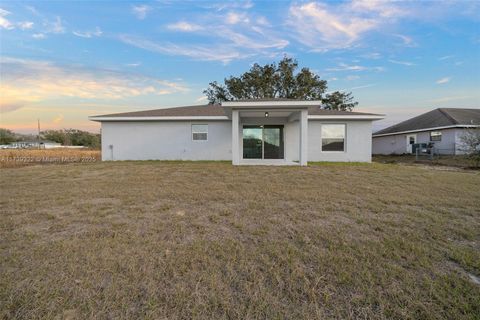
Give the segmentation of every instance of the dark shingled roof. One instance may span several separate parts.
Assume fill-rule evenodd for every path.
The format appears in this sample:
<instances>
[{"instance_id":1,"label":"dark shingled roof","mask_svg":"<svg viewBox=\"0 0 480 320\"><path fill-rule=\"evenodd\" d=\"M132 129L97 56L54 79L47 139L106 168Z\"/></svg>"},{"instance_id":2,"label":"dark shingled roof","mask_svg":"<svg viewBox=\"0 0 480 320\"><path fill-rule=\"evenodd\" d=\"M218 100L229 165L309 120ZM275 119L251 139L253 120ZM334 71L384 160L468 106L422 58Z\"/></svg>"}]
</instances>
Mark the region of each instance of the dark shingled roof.
<instances>
[{"instance_id":1,"label":"dark shingled roof","mask_svg":"<svg viewBox=\"0 0 480 320\"><path fill-rule=\"evenodd\" d=\"M168 108L150 110L130 112L110 114L95 116L98 117L159 117L182 116L226 116L225 108L218 104L210 104L208 105L202 105ZM379 114L353 112L346 111L328 110L320 109L319 107L308 107L308 115L373 115L375 116Z\"/></svg>"},{"instance_id":2,"label":"dark shingled roof","mask_svg":"<svg viewBox=\"0 0 480 320\"><path fill-rule=\"evenodd\" d=\"M401 132L426 129L438 127L460 125L480 125L480 109L449 108L438 108L410 119L376 132L372 135L391 134Z\"/></svg>"},{"instance_id":3,"label":"dark shingled roof","mask_svg":"<svg viewBox=\"0 0 480 320\"><path fill-rule=\"evenodd\" d=\"M271 101L275 102L280 101L306 101L302 99L283 98L255 98L253 99L240 99L228 102L247 102L264 101Z\"/></svg>"},{"instance_id":4,"label":"dark shingled roof","mask_svg":"<svg viewBox=\"0 0 480 320\"><path fill-rule=\"evenodd\" d=\"M203 105L189 106L169 108L158 109L141 111L120 113L103 115L97 117L158 117L167 116L165 117L174 116L226 116L224 109L221 105L217 104L211 104L207 105Z\"/></svg>"}]
</instances>

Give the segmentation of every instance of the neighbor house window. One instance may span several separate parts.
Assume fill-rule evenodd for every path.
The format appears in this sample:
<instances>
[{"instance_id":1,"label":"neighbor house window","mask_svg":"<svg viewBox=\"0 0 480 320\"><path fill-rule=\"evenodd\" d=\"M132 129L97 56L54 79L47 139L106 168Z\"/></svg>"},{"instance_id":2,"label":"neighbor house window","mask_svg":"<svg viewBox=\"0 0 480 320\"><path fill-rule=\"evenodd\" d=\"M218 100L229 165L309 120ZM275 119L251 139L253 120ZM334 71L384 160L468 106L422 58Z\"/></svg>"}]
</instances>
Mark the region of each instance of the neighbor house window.
<instances>
[{"instance_id":1,"label":"neighbor house window","mask_svg":"<svg viewBox=\"0 0 480 320\"><path fill-rule=\"evenodd\" d=\"M430 141L441 141L442 136L442 132L440 131L433 131L431 132L430 133Z\"/></svg>"},{"instance_id":2,"label":"neighbor house window","mask_svg":"<svg viewBox=\"0 0 480 320\"><path fill-rule=\"evenodd\" d=\"M208 125L204 124L193 124L192 127L192 140L197 141L206 141L208 138Z\"/></svg>"},{"instance_id":3,"label":"neighbor house window","mask_svg":"<svg viewBox=\"0 0 480 320\"><path fill-rule=\"evenodd\" d=\"M346 129L345 124L324 124L321 128L322 147L322 151L345 151L345 133Z\"/></svg>"}]
</instances>

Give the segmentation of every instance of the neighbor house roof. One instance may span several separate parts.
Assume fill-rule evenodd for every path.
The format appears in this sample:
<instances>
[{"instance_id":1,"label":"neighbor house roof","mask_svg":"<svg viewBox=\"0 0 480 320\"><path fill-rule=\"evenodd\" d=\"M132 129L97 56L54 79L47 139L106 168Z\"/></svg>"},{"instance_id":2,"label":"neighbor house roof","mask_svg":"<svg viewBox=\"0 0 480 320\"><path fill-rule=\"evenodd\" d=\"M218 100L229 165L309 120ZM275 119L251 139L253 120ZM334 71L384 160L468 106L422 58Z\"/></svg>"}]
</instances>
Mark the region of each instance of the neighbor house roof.
<instances>
[{"instance_id":1,"label":"neighbor house roof","mask_svg":"<svg viewBox=\"0 0 480 320\"><path fill-rule=\"evenodd\" d=\"M357 112L348 111L332 110L321 109L320 107L309 107L308 110L308 114L311 115L328 115L337 116L348 115L355 115L376 116L381 116L383 117L385 115L371 113Z\"/></svg>"},{"instance_id":2,"label":"neighbor house roof","mask_svg":"<svg viewBox=\"0 0 480 320\"><path fill-rule=\"evenodd\" d=\"M168 117L227 117L228 115L226 108L219 104L210 104L206 105L202 105L168 108L140 111L128 112L102 115L91 117L92 120L106 119L111 118L137 118ZM308 107L308 114L314 116L383 116L376 114L344 111L319 109L321 107Z\"/></svg>"},{"instance_id":3,"label":"neighbor house roof","mask_svg":"<svg viewBox=\"0 0 480 320\"><path fill-rule=\"evenodd\" d=\"M423 131L443 128L464 127L480 125L480 109L450 108L439 108L433 110L384 129L374 133L373 136L389 135L417 131Z\"/></svg>"}]
</instances>

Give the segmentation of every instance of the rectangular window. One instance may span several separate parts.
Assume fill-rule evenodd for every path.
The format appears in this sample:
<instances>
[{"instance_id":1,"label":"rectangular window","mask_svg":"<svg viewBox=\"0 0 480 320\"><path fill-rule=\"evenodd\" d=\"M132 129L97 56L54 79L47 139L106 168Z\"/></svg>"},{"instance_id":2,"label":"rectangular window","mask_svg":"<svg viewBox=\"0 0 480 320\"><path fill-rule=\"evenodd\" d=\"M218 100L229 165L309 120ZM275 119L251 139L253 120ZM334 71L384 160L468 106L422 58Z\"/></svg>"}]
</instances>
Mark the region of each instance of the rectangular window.
<instances>
[{"instance_id":1,"label":"rectangular window","mask_svg":"<svg viewBox=\"0 0 480 320\"><path fill-rule=\"evenodd\" d=\"M345 150L345 134L346 128L345 124L324 124L321 128L322 147L322 151L337 151L341 152Z\"/></svg>"},{"instance_id":2,"label":"rectangular window","mask_svg":"<svg viewBox=\"0 0 480 320\"><path fill-rule=\"evenodd\" d=\"M208 125L206 124L192 124L192 140L195 141L204 141L208 140Z\"/></svg>"},{"instance_id":3,"label":"rectangular window","mask_svg":"<svg viewBox=\"0 0 480 320\"><path fill-rule=\"evenodd\" d=\"M440 131L433 131L431 132L430 133L430 141L441 141L442 136L442 132Z\"/></svg>"}]
</instances>

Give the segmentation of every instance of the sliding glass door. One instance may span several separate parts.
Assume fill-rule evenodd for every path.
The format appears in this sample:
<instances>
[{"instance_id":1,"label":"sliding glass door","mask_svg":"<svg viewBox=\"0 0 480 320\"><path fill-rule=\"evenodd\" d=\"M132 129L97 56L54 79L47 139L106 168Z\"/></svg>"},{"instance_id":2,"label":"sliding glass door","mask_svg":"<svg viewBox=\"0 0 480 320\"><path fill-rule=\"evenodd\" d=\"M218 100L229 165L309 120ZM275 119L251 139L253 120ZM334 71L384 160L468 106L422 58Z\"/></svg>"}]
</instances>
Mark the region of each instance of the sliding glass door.
<instances>
[{"instance_id":1,"label":"sliding glass door","mask_svg":"<svg viewBox=\"0 0 480 320\"><path fill-rule=\"evenodd\" d=\"M264 126L263 130L264 154L264 159L284 159L284 153L283 130L283 126Z\"/></svg>"},{"instance_id":2,"label":"sliding glass door","mask_svg":"<svg viewBox=\"0 0 480 320\"><path fill-rule=\"evenodd\" d=\"M263 128L259 126L243 126L243 159L262 159L263 141Z\"/></svg>"},{"instance_id":3,"label":"sliding glass door","mask_svg":"<svg viewBox=\"0 0 480 320\"><path fill-rule=\"evenodd\" d=\"M243 159L284 159L284 148L283 125L269 125L261 126L247 125L243 127Z\"/></svg>"}]
</instances>

